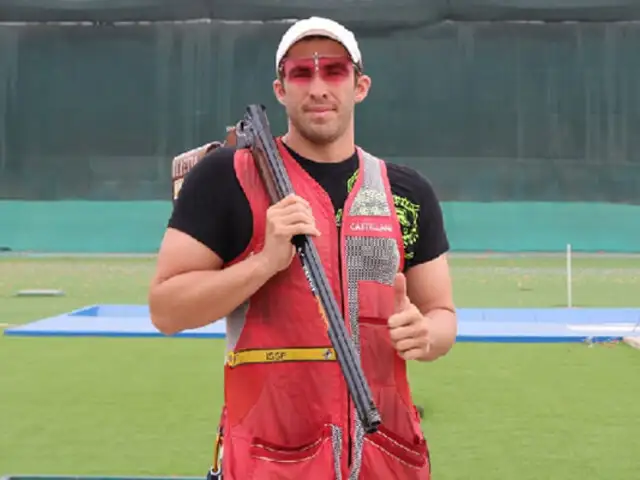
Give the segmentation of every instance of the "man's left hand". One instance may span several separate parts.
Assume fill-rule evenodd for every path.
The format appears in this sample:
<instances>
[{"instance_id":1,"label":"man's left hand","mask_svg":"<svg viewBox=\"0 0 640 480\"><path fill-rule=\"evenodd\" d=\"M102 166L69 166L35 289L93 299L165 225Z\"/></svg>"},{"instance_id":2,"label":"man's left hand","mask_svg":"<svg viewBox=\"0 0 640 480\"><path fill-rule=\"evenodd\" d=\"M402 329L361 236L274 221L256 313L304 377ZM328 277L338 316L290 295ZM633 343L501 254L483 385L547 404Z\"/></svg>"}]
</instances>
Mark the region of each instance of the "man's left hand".
<instances>
[{"instance_id":1,"label":"man's left hand","mask_svg":"<svg viewBox=\"0 0 640 480\"><path fill-rule=\"evenodd\" d=\"M416 306L412 304L407 295L406 282L405 276L401 273L396 276L394 285L395 297L395 308L394 313L388 320L388 325L390 332L391 341L401 357L406 360L417 360L426 357L429 352L431 344L429 334L429 321L428 317L424 316Z\"/></svg>"}]
</instances>

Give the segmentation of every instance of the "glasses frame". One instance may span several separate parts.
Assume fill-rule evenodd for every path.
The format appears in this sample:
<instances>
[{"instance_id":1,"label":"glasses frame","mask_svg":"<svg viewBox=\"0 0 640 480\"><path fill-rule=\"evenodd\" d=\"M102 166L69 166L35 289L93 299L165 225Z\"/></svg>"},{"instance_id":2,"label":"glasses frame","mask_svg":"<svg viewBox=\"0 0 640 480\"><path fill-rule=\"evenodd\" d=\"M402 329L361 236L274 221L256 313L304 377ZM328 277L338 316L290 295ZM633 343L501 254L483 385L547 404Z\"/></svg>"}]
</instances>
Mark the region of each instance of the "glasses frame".
<instances>
[{"instance_id":1,"label":"glasses frame","mask_svg":"<svg viewBox=\"0 0 640 480\"><path fill-rule=\"evenodd\" d=\"M303 60L307 59L312 58L316 66L316 72L318 68L318 63L321 58L347 58L354 69L354 73L356 78L362 74L362 66L358 62L354 62L352 58L348 55L319 55L316 51L311 57L303 57L295 60ZM294 60L290 58L284 57L280 62L278 68L278 77L281 81L285 79L284 68L284 64L289 60Z\"/></svg>"}]
</instances>

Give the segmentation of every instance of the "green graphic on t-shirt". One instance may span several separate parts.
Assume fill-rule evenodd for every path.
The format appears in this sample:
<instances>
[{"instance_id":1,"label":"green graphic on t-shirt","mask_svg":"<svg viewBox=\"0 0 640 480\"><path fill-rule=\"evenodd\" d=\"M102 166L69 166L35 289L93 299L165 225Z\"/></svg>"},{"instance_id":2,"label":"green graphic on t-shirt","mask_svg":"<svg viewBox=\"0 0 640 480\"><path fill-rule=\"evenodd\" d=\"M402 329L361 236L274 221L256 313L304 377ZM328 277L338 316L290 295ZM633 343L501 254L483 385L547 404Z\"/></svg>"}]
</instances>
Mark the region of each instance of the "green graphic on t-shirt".
<instances>
[{"instance_id":1,"label":"green graphic on t-shirt","mask_svg":"<svg viewBox=\"0 0 640 480\"><path fill-rule=\"evenodd\" d=\"M401 227L405 252L405 259L408 260L412 259L414 255L414 248L419 236L418 223L418 217L420 205L413 202L406 198L393 194L393 198L397 216ZM356 170L352 176L347 180L347 190L349 194L354 187L357 177L358 171ZM341 226L343 215L343 209L341 208L336 213L336 222L338 226Z\"/></svg>"}]
</instances>

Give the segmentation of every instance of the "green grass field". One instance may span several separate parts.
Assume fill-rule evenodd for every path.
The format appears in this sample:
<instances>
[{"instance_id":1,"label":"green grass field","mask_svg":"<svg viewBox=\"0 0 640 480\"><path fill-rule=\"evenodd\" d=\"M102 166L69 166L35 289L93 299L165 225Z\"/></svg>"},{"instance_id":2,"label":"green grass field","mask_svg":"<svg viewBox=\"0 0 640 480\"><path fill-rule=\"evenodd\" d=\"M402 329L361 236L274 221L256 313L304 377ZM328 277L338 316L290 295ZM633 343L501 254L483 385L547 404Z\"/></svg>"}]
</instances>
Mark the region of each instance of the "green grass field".
<instances>
[{"instance_id":1,"label":"green grass field","mask_svg":"<svg viewBox=\"0 0 640 480\"><path fill-rule=\"evenodd\" d=\"M37 338L0 337L0 474L30 474L203 476L207 468L221 401L223 344L218 340L162 339ZM640 475L640 353L625 345L536 345L460 343L446 358L432 364L411 364L410 369L415 401L426 408L423 426L431 445L436 480L529 480L549 479L630 480ZM152 258L66 258L24 259L0 257L0 323L22 323L96 303L145 303L147 286L154 267ZM456 298L459 307L560 306L566 303L566 282L563 258L542 257L502 258L452 258ZM640 258L574 258L574 303L578 306L640 306ZM16 298L12 295L21 288L61 288L67 293L63 298Z\"/></svg>"}]
</instances>

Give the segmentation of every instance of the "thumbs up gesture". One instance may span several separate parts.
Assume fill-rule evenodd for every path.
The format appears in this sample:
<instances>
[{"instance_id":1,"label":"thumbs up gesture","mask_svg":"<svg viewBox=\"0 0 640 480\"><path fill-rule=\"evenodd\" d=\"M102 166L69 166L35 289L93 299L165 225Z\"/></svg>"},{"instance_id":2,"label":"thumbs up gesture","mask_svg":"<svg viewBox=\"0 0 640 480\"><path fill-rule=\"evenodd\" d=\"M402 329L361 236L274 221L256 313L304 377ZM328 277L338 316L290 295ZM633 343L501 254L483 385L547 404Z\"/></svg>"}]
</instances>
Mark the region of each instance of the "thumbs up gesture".
<instances>
[{"instance_id":1,"label":"thumbs up gesture","mask_svg":"<svg viewBox=\"0 0 640 480\"><path fill-rule=\"evenodd\" d=\"M428 318L423 315L416 306L411 303L407 295L406 282L405 276L401 273L396 276L394 285L395 297L395 304L394 313L388 320L391 341L401 357L406 360L415 360L423 357L429 352L430 344L428 324Z\"/></svg>"}]
</instances>

